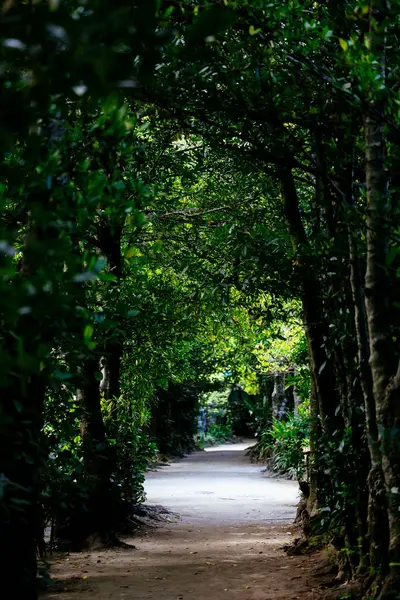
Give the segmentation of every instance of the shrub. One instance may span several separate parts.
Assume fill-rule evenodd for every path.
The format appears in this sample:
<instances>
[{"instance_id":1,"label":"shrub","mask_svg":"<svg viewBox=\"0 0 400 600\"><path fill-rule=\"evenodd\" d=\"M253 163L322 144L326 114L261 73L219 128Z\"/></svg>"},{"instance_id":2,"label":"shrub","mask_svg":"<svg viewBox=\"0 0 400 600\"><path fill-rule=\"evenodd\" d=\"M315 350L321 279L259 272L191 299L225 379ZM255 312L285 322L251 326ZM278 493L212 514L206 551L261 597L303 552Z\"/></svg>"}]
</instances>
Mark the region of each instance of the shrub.
<instances>
[{"instance_id":1,"label":"shrub","mask_svg":"<svg viewBox=\"0 0 400 600\"><path fill-rule=\"evenodd\" d=\"M210 426L207 432L204 437L204 442L206 446L210 446L226 442L234 438L232 428L229 424L217 423L210 425Z\"/></svg>"},{"instance_id":2,"label":"shrub","mask_svg":"<svg viewBox=\"0 0 400 600\"><path fill-rule=\"evenodd\" d=\"M272 470L284 474L294 475L299 479L302 477L305 469L305 463L303 451L304 447L309 446L309 417L307 409L303 409L298 416L290 413L285 421L280 421L274 417L271 428L261 431L258 452L260 458L267 461L267 465Z\"/></svg>"}]
</instances>

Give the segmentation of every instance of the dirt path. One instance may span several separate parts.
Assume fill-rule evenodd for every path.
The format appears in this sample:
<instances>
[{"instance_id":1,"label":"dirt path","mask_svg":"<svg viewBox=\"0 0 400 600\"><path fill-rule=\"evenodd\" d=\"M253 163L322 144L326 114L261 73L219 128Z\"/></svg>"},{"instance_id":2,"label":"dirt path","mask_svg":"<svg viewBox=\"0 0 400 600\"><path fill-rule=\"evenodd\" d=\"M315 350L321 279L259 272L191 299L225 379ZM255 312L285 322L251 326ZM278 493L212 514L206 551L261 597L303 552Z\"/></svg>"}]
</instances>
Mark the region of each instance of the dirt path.
<instances>
[{"instance_id":1,"label":"dirt path","mask_svg":"<svg viewBox=\"0 0 400 600\"><path fill-rule=\"evenodd\" d=\"M267 478L261 467L250 464L245 454L246 444L230 446L221 446L205 452L196 453L187 458L148 475L146 485L149 505L160 504L179 514L181 518L162 525L140 537L127 541L136 545L138 549L72 554L66 559L54 561L52 575L60 583L57 593L47 593L45 598L94 600L228 600L285 600L318 596L308 594L317 583L312 572L312 560L301 557L286 557L281 547L291 540L290 525L295 515L297 498L297 485L292 482Z\"/></svg>"},{"instance_id":2,"label":"dirt path","mask_svg":"<svg viewBox=\"0 0 400 600\"><path fill-rule=\"evenodd\" d=\"M252 442L219 446L208 449L204 452L198 452L159 471L150 473L146 481L146 491L149 504L161 504L180 514L184 523L197 523L203 525L242 524L253 524L285 520L292 523L295 516L298 497L298 484L292 481L269 479L265 476L263 466L251 464L245 452Z\"/></svg>"}]
</instances>

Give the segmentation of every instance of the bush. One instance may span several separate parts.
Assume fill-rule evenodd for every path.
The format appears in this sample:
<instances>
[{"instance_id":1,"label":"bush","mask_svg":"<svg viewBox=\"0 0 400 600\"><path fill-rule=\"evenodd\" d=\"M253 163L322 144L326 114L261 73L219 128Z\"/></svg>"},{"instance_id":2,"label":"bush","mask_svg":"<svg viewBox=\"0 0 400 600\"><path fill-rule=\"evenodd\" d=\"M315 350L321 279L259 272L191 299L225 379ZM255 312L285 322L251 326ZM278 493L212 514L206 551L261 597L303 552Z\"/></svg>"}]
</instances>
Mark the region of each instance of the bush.
<instances>
[{"instance_id":1,"label":"bush","mask_svg":"<svg viewBox=\"0 0 400 600\"><path fill-rule=\"evenodd\" d=\"M207 432L204 437L204 442L206 446L210 446L226 442L233 439L233 434L232 427L228 424L215 423L210 426Z\"/></svg>"},{"instance_id":2,"label":"bush","mask_svg":"<svg viewBox=\"0 0 400 600\"><path fill-rule=\"evenodd\" d=\"M305 464L303 448L309 446L309 417L307 409L303 409L298 416L291 413L284 422L274 418L270 429L265 430L261 432L258 447L258 454L260 459L266 460L268 468L276 472L284 474L294 475L300 480L305 470Z\"/></svg>"}]
</instances>

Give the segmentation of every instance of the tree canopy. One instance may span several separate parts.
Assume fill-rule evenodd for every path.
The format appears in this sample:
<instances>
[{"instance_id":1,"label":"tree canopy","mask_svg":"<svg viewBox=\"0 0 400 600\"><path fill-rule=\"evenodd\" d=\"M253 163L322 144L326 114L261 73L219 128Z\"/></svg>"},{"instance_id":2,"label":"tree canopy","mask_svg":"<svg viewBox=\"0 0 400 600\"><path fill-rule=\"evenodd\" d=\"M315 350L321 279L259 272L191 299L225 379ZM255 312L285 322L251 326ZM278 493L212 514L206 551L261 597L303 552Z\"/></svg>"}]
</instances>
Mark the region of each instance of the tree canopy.
<instances>
[{"instance_id":1,"label":"tree canopy","mask_svg":"<svg viewBox=\"0 0 400 600\"><path fill-rule=\"evenodd\" d=\"M182 453L193 445L199 403L204 395L230 385L263 397L263 375L285 371L288 383L309 406L311 461L305 511L313 529L327 536L340 551L343 570L363 582L365 597L394 598L400 594L400 414L400 355L399 85L397 48L400 4L381 0L347 0L334 2L219 0L117 0L4 0L0 13L2 94L0 215L0 387L0 544L5 585L27 600L36 598L36 548L43 509L59 540L81 548L95 535L105 544L117 543L116 534L135 504L143 499L142 476L157 447ZM259 432L271 426L270 417L260 411Z\"/></svg>"}]
</instances>

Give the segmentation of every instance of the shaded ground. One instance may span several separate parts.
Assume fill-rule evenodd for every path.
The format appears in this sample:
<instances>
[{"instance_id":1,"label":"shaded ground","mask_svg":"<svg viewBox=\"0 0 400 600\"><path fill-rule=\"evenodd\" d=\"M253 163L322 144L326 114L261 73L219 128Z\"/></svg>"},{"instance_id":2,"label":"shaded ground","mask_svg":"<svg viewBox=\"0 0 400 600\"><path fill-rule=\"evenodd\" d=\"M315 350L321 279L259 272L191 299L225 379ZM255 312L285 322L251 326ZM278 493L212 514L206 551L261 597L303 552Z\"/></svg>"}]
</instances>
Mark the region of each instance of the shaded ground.
<instances>
[{"instance_id":1,"label":"shaded ground","mask_svg":"<svg viewBox=\"0 0 400 600\"><path fill-rule=\"evenodd\" d=\"M282 600L324 597L323 590L315 590L322 582L313 571L320 558L287 557L281 548L291 540L291 525L295 514L297 497L297 484L285 480L267 479L261 467L250 464L245 454L246 444L231 446L221 446L197 453L183 460L149 474L146 483L149 504L161 504L179 514L181 518L170 517L170 521L138 538L126 541L137 546L138 550L130 549L76 554L54 561L52 575L59 583L57 591L46 594L46 598L62 600L82 599L161 600Z\"/></svg>"}]
</instances>

